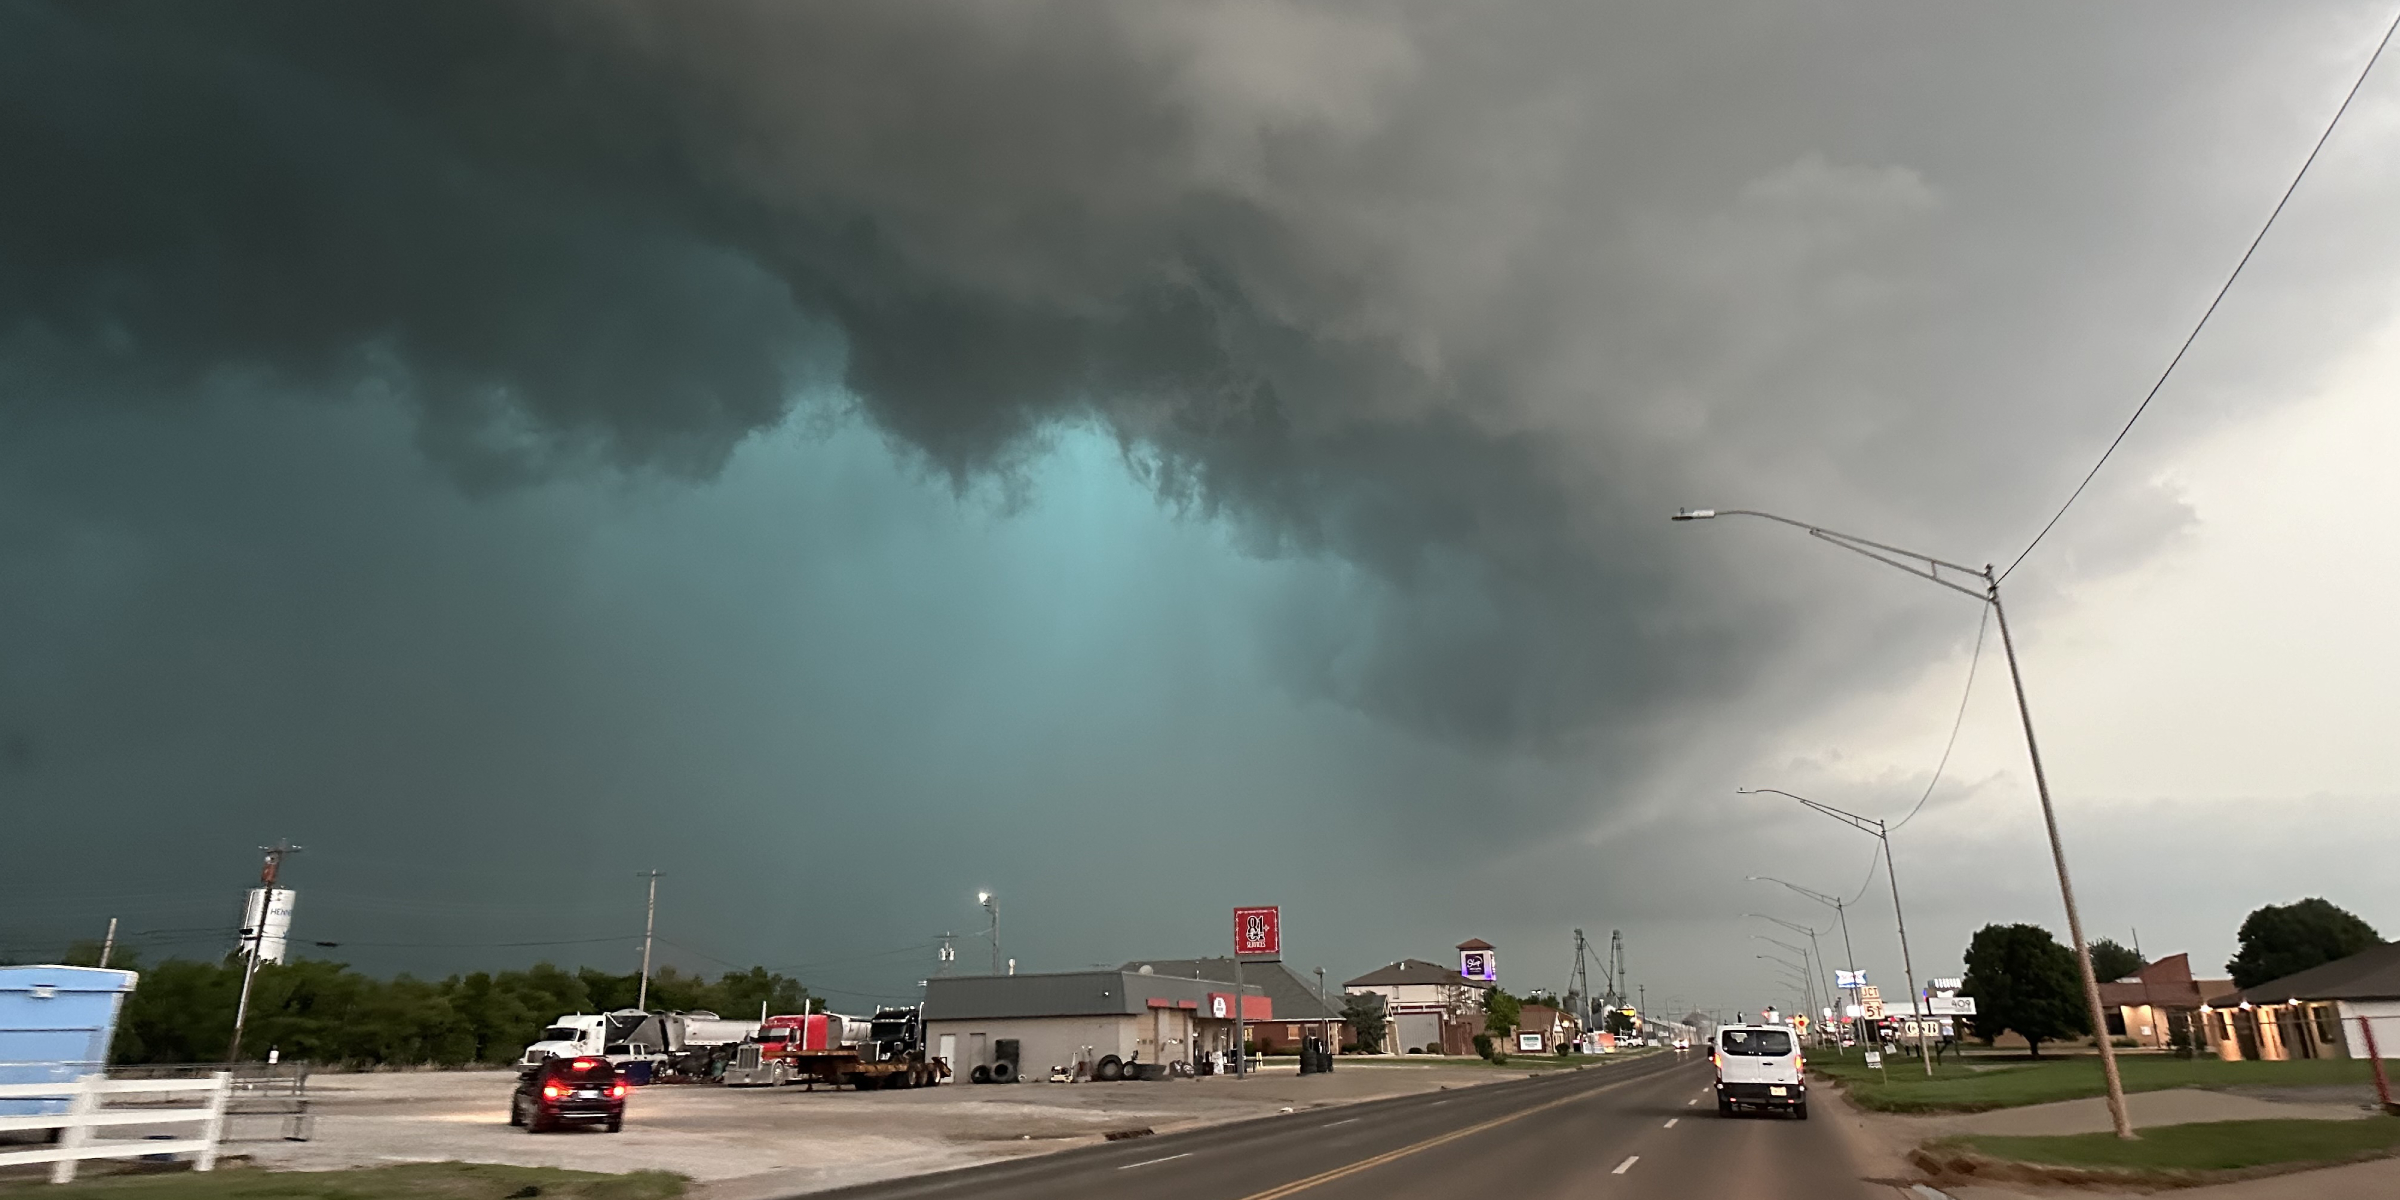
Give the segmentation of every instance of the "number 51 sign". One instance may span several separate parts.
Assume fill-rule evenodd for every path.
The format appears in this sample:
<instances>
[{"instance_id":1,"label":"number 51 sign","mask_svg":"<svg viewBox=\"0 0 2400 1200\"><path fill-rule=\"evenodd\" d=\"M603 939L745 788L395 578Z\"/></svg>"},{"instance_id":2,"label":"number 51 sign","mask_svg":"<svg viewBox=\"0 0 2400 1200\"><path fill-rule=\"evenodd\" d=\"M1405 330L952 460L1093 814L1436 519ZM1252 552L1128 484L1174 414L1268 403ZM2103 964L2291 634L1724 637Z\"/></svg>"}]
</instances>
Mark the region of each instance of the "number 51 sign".
<instances>
[{"instance_id":1,"label":"number 51 sign","mask_svg":"<svg viewBox=\"0 0 2400 1200\"><path fill-rule=\"evenodd\" d=\"M1237 955L1247 957L1280 957L1279 906L1235 908L1234 913L1234 948Z\"/></svg>"}]
</instances>

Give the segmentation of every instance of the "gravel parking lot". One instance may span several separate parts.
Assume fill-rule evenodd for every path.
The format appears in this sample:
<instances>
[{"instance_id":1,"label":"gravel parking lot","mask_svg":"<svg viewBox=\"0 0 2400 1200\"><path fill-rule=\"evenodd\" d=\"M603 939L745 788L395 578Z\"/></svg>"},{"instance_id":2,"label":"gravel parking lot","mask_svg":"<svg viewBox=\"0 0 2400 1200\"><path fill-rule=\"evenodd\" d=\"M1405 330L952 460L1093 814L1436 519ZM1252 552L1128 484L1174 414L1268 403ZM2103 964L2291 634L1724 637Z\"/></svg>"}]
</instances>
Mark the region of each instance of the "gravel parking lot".
<instances>
[{"instance_id":1,"label":"gravel parking lot","mask_svg":"<svg viewBox=\"0 0 2400 1200\"><path fill-rule=\"evenodd\" d=\"M254 1118L230 1131L239 1139L225 1148L270 1169L323 1169L413 1161L459 1160L606 1171L661 1169L691 1176L704 1200L756 1200L1059 1150L1100 1141L1107 1131L1145 1127L1159 1133L1221 1122L1523 1076L1479 1066L1346 1060L1329 1076L1300 1077L1291 1066L1272 1067L1244 1082L1225 1078L1107 1084L979 1086L955 1083L932 1089L878 1092L661 1085L636 1091L619 1135L584 1128L534 1136L506 1123L513 1073L496 1071L315 1076L309 1086L316 1127L311 1142L282 1142L269 1119Z\"/></svg>"}]
</instances>

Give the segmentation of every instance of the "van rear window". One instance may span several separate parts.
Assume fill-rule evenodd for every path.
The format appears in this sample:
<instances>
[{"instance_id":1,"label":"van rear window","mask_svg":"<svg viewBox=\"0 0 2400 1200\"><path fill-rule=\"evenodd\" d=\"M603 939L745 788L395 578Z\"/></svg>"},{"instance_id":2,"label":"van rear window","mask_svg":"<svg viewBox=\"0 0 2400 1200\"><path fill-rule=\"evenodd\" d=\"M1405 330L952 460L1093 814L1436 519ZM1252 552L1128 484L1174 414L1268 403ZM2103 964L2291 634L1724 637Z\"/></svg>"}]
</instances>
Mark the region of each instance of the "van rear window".
<instances>
[{"instance_id":1,"label":"van rear window","mask_svg":"<svg viewBox=\"0 0 2400 1200\"><path fill-rule=\"evenodd\" d=\"M1769 1057L1785 1056L1793 1053L1793 1039L1788 1031L1735 1029L1724 1031L1721 1036L1721 1045L1725 1053L1733 1055Z\"/></svg>"}]
</instances>

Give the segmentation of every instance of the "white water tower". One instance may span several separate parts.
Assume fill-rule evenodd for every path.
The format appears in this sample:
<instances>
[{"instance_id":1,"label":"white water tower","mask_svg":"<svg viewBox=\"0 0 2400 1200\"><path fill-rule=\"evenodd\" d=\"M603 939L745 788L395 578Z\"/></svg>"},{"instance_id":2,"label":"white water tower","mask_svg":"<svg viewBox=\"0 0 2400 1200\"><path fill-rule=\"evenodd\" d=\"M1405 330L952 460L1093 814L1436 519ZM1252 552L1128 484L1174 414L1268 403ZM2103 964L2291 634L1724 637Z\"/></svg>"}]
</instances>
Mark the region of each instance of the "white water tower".
<instances>
[{"instance_id":1,"label":"white water tower","mask_svg":"<svg viewBox=\"0 0 2400 1200\"><path fill-rule=\"evenodd\" d=\"M248 890L240 935L239 952L245 954L256 953L260 962L280 964L285 961L296 893L293 889L277 886L260 886Z\"/></svg>"}]
</instances>

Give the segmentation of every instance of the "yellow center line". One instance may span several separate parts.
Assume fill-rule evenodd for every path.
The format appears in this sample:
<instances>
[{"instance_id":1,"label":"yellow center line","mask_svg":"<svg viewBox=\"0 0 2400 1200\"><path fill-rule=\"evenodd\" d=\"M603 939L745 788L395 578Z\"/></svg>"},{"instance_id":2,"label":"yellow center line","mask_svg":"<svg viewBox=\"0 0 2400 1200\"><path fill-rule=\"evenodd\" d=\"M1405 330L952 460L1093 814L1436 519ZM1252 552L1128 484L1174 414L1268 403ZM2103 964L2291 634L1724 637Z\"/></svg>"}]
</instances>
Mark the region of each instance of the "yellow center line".
<instances>
[{"instance_id":1,"label":"yellow center line","mask_svg":"<svg viewBox=\"0 0 2400 1200\"><path fill-rule=\"evenodd\" d=\"M1667 1073L1658 1072L1612 1082L1427 1139L1306 1178L1245 1196L1240 1200L1275 1200L1463 1138L1501 1126L1531 1115L1588 1098L1599 1093Z\"/></svg>"}]
</instances>

